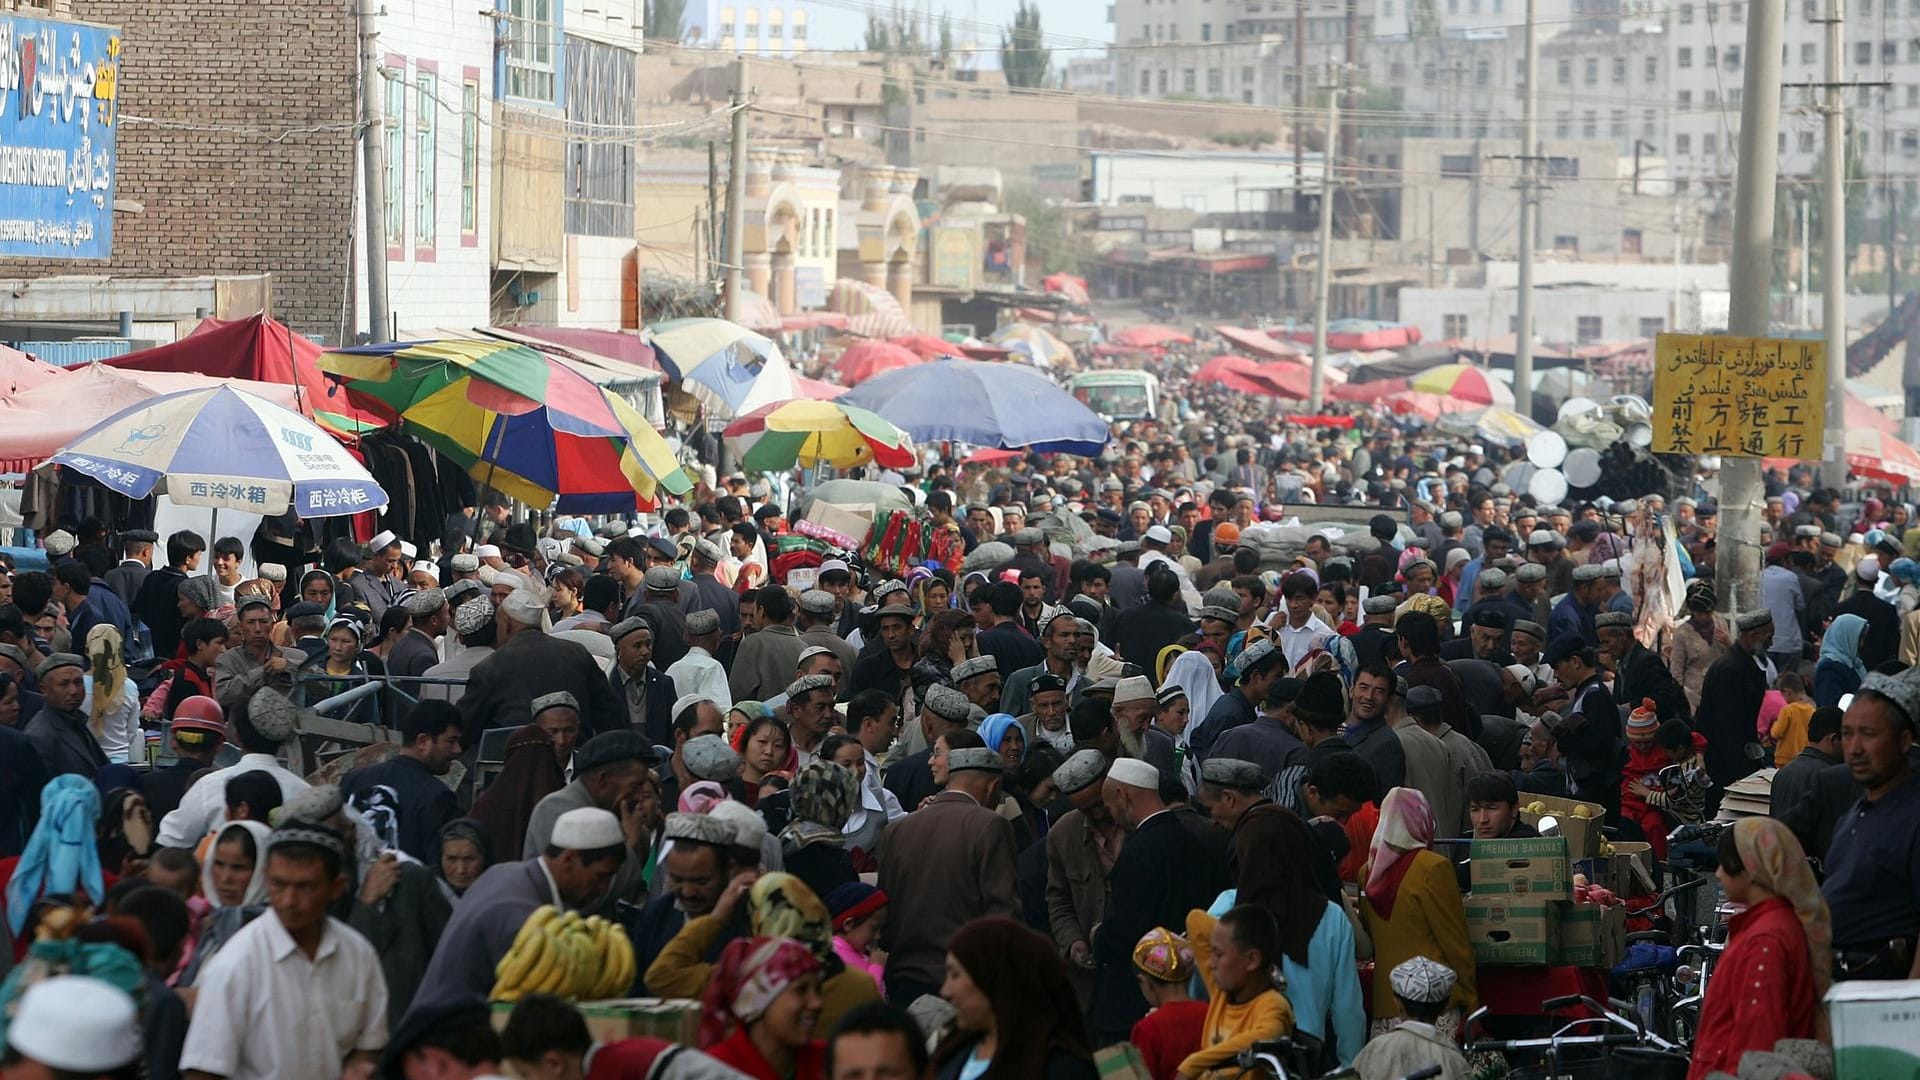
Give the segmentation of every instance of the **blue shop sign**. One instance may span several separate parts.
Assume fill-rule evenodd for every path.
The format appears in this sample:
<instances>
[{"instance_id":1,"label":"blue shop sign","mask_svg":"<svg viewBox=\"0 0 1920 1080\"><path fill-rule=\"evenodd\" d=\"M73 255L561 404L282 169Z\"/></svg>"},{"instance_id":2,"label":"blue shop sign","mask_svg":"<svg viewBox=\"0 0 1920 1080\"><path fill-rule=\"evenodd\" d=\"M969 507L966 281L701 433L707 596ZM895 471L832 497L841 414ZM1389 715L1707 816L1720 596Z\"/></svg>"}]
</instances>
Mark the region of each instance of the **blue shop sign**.
<instances>
[{"instance_id":1,"label":"blue shop sign","mask_svg":"<svg viewBox=\"0 0 1920 1080\"><path fill-rule=\"evenodd\" d=\"M122 39L117 28L0 13L0 256L61 259L105 259L110 257L117 162L115 132L119 123L117 86Z\"/></svg>"}]
</instances>

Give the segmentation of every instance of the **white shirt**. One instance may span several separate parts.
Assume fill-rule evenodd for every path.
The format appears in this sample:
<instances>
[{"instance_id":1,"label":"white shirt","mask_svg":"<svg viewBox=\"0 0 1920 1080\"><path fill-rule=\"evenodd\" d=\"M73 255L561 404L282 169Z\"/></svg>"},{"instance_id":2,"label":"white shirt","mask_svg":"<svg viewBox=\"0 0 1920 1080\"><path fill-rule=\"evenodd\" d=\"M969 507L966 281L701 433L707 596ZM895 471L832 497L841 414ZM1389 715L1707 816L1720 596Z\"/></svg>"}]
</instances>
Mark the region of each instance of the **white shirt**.
<instances>
[{"instance_id":1,"label":"white shirt","mask_svg":"<svg viewBox=\"0 0 1920 1080\"><path fill-rule=\"evenodd\" d=\"M1299 628L1292 627L1284 617L1280 618L1274 632L1282 651L1286 658L1289 669L1296 665L1311 649L1314 643L1326 635L1333 634L1334 630L1317 617L1310 615L1305 625Z\"/></svg>"},{"instance_id":2,"label":"white shirt","mask_svg":"<svg viewBox=\"0 0 1920 1080\"><path fill-rule=\"evenodd\" d=\"M129 748L134 738L142 741L139 761L146 761L144 739L139 720L140 704L138 689L131 680L123 680L122 697L118 708L107 712L102 718L102 732L97 741L110 762L118 763L129 761ZM83 680L86 689L80 708L83 715L91 718L93 677L89 675Z\"/></svg>"},{"instance_id":3,"label":"white shirt","mask_svg":"<svg viewBox=\"0 0 1920 1080\"><path fill-rule=\"evenodd\" d=\"M863 783L863 806L869 810L878 810L884 812L889 822L905 815L906 811L901 806L896 796L884 787L879 765L873 754L862 750L865 755L865 775Z\"/></svg>"},{"instance_id":4,"label":"white shirt","mask_svg":"<svg viewBox=\"0 0 1920 1080\"><path fill-rule=\"evenodd\" d=\"M276 913L268 911L239 931L207 964L197 980L198 996L180 1060L181 1071L198 1070L235 1080L338 1080L344 1058L353 1051L379 1051L387 1041L388 993L377 955L367 940L343 922L329 917L315 956L310 961L283 927Z\"/></svg>"},{"instance_id":5,"label":"white shirt","mask_svg":"<svg viewBox=\"0 0 1920 1080\"><path fill-rule=\"evenodd\" d=\"M156 844L163 847L192 848L209 831L225 822L225 787L228 780L242 773L255 770L265 771L274 777L281 789L284 801L309 790L310 786L302 777L283 768L272 754L246 754L234 765L205 775L188 789L177 808L164 816L160 823Z\"/></svg>"},{"instance_id":6,"label":"white shirt","mask_svg":"<svg viewBox=\"0 0 1920 1080\"><path fill-rule=\"evenodd\" d=\"M716 704L723 715L730 711L733 704L725 669L707 650L698 646L690 646L686 654L669 667L665 673L673 682L676 695L683 697L693 694L705 695Z\"/></svg>"}]
</instances>

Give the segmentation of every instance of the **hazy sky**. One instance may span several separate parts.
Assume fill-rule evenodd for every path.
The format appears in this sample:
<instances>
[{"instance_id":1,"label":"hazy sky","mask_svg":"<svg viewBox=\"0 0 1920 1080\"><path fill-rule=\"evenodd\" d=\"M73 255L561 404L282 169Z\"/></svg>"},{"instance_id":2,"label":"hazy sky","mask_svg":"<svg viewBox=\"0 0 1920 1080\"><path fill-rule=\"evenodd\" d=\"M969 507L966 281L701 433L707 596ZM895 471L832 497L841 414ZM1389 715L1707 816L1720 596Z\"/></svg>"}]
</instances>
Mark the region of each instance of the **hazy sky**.
<instances>
[{"instance_id":1,"label":"hazy sky","mask_svg":"<svg viewBox=\"0 0 1920 1080\"><path fill-rule=\"evenodd\" d=\"M1103 43L1111 40L1112 26L1107 21L1108 0L1041 0L1042 27L1053 50L1056 65L1073 58L1098 54L1083 38ZM909 11L925 11L930 4L936 20L943 9L950 15L956 41L965 42L971 35L983 43L998 43L999 29L1010 23L1019 0L900 0L900 6ZM814 0L818 29L811 38L814 47L834 49L857 48L863 43L868 12L893 10L893 0Z\"/></svg>"}]
</instances>

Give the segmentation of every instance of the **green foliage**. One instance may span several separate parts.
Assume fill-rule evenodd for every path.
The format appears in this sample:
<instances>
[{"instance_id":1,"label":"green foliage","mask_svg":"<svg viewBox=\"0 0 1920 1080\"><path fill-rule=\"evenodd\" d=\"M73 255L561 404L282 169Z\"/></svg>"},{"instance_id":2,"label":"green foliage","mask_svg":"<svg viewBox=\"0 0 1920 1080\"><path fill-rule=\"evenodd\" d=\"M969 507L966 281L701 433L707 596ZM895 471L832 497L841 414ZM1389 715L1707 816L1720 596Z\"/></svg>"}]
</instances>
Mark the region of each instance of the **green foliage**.
<instances>
[{"instance_id":1,"label":"green foliage","mask_svg":"<svg viewBox=\"0 0 1920 1080\"><path fill-rule=\"evenodd\" d=\"M1050 49L1043 44L1044 36L1041 26L1041 12L1038 3L1029 4L1027 0L1020 0L1013 23L1001 37L1002 66L1008 85L1018 87L1040 87L1046 84L1050 69Z\"/></svg>"},{"instance_id":2,"label":"green foliage","mask_svg":"<svg viewBox=\"0 0 1920 1080\"><path fill-rule=\"evenodd\" d=\"M687 0L646 0L644 15L644 32L647 39L663 41L678 41Z\"/></svg>"},{"instance_id":3,"label":"green foliage","mask_svg":"<svg viewBox=\"0 0 1920 1080\"><path fill-rule=\"evenodd\" d=\"M1026 251L1029 270L1037 260L1040 275L1058 272L1084 273L1084 266L1095 258L1095 254L1084 238L1074 232L1067 208L1048 202L1026 188L1010 188L1005 195L1005 210L1023 216L1026 223Z\"/></svg>"},{"instance_id":4,"label":"green foliage","mask_svg":"<svg viewBox=\"0 0 1920 1080\"><path fill-rule=\"evenodd\" d=\"M1258 150L1277 141L1277 136L1270 132L1256 129L1248 129L1219 132L1212 134L1209 139L1217 144L1238 148Z\"/></svg>"}]
</instances>

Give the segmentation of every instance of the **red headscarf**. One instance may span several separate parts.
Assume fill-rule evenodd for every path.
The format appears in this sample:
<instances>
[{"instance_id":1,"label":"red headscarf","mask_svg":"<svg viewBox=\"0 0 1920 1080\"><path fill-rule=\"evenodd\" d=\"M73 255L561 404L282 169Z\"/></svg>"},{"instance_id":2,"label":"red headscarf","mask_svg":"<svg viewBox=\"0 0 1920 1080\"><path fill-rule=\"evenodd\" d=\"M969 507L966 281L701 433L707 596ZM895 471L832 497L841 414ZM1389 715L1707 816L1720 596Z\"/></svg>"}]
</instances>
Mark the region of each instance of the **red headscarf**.
<instances>
[{"instance_id":1,"label":"red headscarf","mask_svg":"<svg viewBox=\"0 0 1920 1080\"><path fill-rule=\"evenodd\" d=\"M704 995L700 1026L700 1044L708 1048L727 1038L735 1028L758 1019L795 980L822 968L809 947L789 937L734 938L726 947L714 967Z\"/></svg>"}]
</instances>

